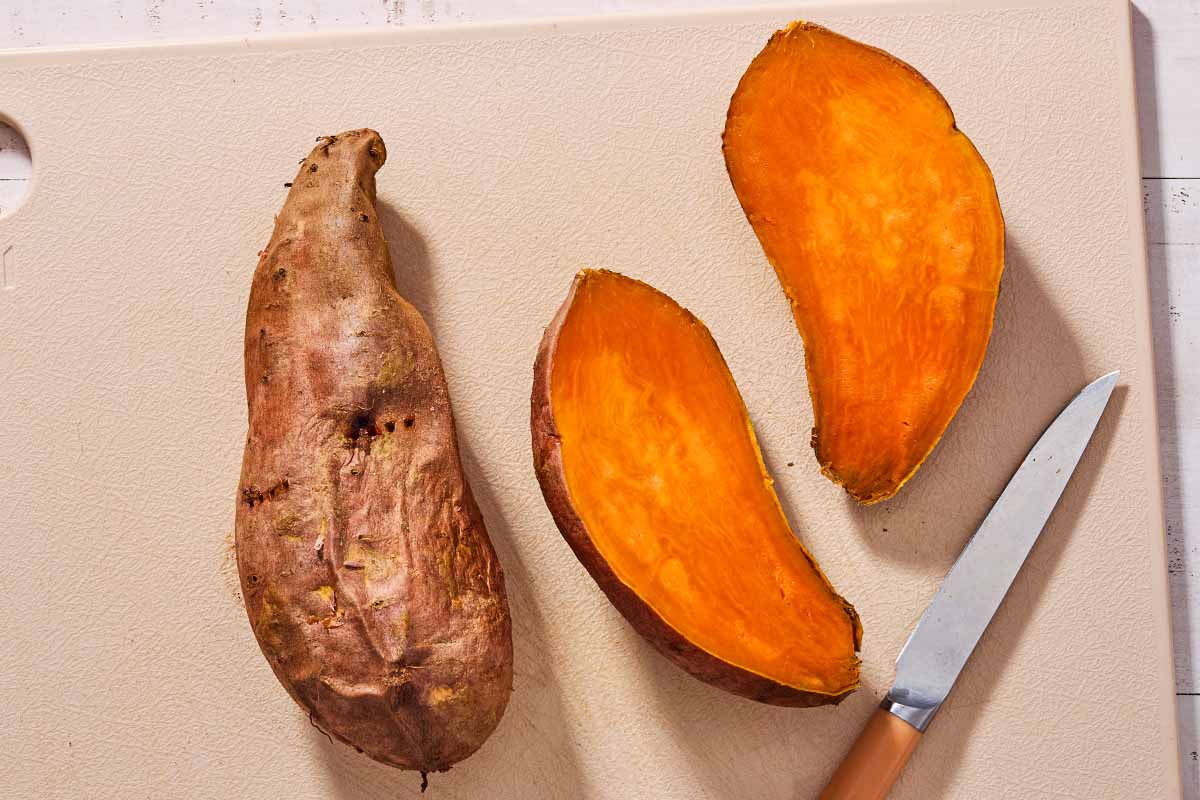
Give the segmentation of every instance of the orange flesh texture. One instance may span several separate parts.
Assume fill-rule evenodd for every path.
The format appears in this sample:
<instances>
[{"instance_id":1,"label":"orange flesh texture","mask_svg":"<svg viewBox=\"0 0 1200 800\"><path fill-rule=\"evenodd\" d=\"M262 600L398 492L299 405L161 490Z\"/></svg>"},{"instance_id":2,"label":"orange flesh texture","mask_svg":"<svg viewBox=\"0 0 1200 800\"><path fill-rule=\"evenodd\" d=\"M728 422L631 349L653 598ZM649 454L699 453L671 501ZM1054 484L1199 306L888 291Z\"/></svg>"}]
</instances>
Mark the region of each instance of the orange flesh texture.
<instances>
[{"instance_id":1,"label":"orange flesh texture","mask_svg":"<svg viewBox=\"0 0 1200 800\"><path fill-rule=\"evenodd\" d=\"M726 162L735 191L788 296L803 339L815 420L814 445L823 471L861 501L873 502L893 495L932 450L973 383L987 348L1004 259L1003 221L990 170L967 137L956 129L952 113L939 93L914 70L884 53L818 27L799 23L776 35L748 69L731 103L724 139Z\"/></svg>"},{"instance_id":2,"label":"orange flesh texture","mask_svg":"<svg viewBox=\"0 0 1200 800\"><path fill-rule=\"evenodd\" d=\"M716 344L703 324L665 295L640 282L607 272L584 272L577 283L574 298L558 338L551 375L551 400L568 488L575 510L610 569L668 624L689 641L723 661L793 687L836 696L858 685L857 625L789 527L765 470L743 402Z\"/></svg>"}]
</instances>

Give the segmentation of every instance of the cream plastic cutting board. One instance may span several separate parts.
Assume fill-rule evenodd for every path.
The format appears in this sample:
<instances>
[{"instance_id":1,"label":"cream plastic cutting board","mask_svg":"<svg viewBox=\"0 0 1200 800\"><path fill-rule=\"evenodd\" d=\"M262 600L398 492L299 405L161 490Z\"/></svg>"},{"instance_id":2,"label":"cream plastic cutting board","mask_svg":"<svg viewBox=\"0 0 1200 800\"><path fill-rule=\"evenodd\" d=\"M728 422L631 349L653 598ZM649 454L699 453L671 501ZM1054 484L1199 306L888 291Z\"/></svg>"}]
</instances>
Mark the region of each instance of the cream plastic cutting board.
<instances>
[{"instance_id":1,"label":"cream plastic cutting board","mask_svg":"<svg viewBox=\"0 0 1200 800\"><path fill-rule=\"evenodd\" d=\"M939 580L1044 425L1086 380L1119 367L1123 383L1050 524L974 658L896 789L895 798L1168 798L1178 793L1163 542L1128 23L1124 2L1003 3L859 5L311 37L0 56L0 108L31 141L36 179L28 204L0 223L6 287L0 291L0 431L4 617L0 672L0 796L7 798L415 798L419 780L327 742L276 684L243 616L229 551L243 434L242 325L251 273L298 162L319 134L372 125L386 138L390 159L379 176L381 211L403 290L430 319L446 363L469 473L509 578L516 644L516 689L503 724L477 755L431 782L432 798L810 798L820 787L890 683L894 657ZM725 175L719 140L728 99L744 68L775 28L798 16L818 21L906 58L937 85L994 171L1008 224L1009 257L992 344L980 379L935 454L895 501L862 510L818 474L808 443L811 420L798 333ZM701 684L670 665L634 634L575 560L543 505L531 465L527 410L535 347L578 267L615 268L665 289L707 322L733 368L794 526L865 622L863 688L840 707L797 711L757 705Z\"/></svg>"}]
</instances>

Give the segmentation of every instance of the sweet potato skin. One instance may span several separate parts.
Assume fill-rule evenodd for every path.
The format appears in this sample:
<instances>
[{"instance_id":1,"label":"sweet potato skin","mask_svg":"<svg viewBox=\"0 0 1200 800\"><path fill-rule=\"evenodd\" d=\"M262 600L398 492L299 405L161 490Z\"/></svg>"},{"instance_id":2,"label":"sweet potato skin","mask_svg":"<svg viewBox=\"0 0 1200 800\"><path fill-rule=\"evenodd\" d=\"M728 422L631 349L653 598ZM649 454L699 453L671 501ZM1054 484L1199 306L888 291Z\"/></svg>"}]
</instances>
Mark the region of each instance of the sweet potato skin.
<instances>
[{"instance_id":1,"label":"sweet potato skin","mask_svg":"<svg viewBox=\"0 0 1200 800\"><path fill-rule=\"evenodd\" d=\"M545 331L535 360L531 404L531 431L534 466L545 501L559 530L576 556L611 602L639 634L669 660L699 680L737 695L766 704L793 707L812 707L839 703L853 692L855 687L839 695L810 692L786 685L724 661L696 646L668 623L615 574L595 545L572 501L563 464L560 435L555 422L551 391L551 378L559 334L574 300L581 278L577 276L555 317ZM847 603L844 608L854 623L856 648L861 642L861 628L854 608Z\"/></svg>"},{"instance_id":2,"label":"sweet potato skin","mask_svg":"<svg viewBox=\"0 0 1200 800\"><path fill-rule=\"evenodd\" d=\"M383 142L375 131L359 130L324 138L302 163L254 276L247 313L245 367L249 422L236 514L237 561L246 610L261 648L280 682L320 729L384 763L425 772L445 770L476 750L497 726L507 703L512 683L511 627L502 571L462 471L446 381L429 329L419 314L396 290L388 249L376 215L374 175L386 158Z\"/></svg>"}]
</instances>

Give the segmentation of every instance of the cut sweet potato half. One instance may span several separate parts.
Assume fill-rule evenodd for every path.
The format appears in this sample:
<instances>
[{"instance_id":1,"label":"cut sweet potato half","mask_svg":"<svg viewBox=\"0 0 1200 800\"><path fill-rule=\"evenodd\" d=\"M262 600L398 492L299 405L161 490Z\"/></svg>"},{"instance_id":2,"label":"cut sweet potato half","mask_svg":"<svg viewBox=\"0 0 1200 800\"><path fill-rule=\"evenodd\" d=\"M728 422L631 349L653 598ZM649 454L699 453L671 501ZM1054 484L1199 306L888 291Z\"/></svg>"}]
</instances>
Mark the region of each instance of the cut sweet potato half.
<instances>
[{"instance_id":1,"label":"cut sweet potato half","mask_svg":"<svg viewBox=\"0 0 1200 800\"><path fill-rule=\"evenodd\" d=\"M806 706L836 703L858 686L861 627L853 607L838 595L788 525L766 471L742 399L714 340L701 322L667 296L645 284L611 272L585 271L577 276L568 297L544 336L535 367L532 413L534 459L543 494L562 534L605 593L636 629L666 657L701 680L751 699L779 705Z\"/></svg>"},{"instance_id":2,"label":"cut sweet potato half","mask_svg":"<svg viewBox=\"0 0 1200 800\"><path fill-rule=\"evenodd\" d=\"M937 90L910 66L883 52L805 22L776 33L748 68L731 100L723 141L727 168L736 194L787 295L805 346L808 383L814 410L813 445L823 472L864 504L892 497L932 451L975 380L988 344L1004 260L1004 227L992 175L971 141L956 128L952 111Z\"/></svg>"}]
</instances>

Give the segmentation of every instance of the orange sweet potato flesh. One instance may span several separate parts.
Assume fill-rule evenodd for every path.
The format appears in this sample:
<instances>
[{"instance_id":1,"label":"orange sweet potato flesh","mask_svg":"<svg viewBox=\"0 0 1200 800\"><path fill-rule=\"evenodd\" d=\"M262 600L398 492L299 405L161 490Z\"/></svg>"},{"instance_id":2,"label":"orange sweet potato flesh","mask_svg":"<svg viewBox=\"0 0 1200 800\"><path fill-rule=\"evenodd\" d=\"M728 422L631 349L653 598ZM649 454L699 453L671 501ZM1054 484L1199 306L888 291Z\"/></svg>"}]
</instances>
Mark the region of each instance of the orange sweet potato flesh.
<instances>
[{"instance_id":1,"label":"orange sweet potato flesh","mask_svg":"<svg viewBox=\"0 0 1200 800\"><path fill-rule=\"evenodd\" d=\"M932 451L975 380L987 348L1004 260L1004 226L991 172L968 138L957 130L952 112L938 91L911 67L884 52L810 24L796 23L775 34L746 71L731 101L723 140L727 168L736 194L787 295L805 344L808 381L814 412L813 445L823 472L864 504L893 496Z\"/></svg>"},{"instance_id":2,"label":"orange sweet potato flesh","mask_svg":"<svg viewBox=\"0 0 1200 800\"><path fill-rule=\"evenodd\" d=\"M570 294L545 336L536 365L532 416L535 462L544 495L562 533L610 599L642 635L670 659L704 681L753 699L781 705L806 706L836 702L858 686L860 626L853 607L839 597L788 525L766 471L742 399L714 340L701 322L667 296L645 284L611 272L584 271L576 279Z\"/></svg>"}]
</instances>

